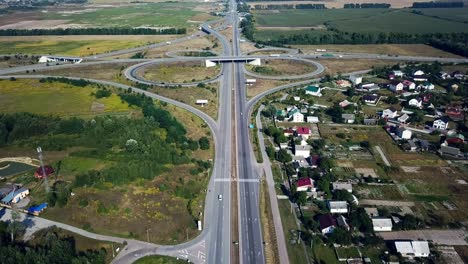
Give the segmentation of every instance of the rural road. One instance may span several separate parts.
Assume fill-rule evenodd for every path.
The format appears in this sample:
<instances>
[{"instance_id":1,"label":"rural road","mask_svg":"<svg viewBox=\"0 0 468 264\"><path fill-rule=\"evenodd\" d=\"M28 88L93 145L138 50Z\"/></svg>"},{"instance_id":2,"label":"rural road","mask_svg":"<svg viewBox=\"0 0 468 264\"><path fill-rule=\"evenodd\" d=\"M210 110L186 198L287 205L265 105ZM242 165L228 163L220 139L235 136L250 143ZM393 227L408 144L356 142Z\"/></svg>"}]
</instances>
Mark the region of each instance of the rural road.
<instances>
[{"instance_id":1,"label":"rural road","mask_svg":"<svg viewBox=\"0 0 468 264\"><path fill-rule=\"evenodd\" d=\"M382 159L385 164L385 165L390 167L391 165L391 164L385 155L383 151L380 146L375 146L375 148L380 155Z\"/></svg>"}]
</instances>

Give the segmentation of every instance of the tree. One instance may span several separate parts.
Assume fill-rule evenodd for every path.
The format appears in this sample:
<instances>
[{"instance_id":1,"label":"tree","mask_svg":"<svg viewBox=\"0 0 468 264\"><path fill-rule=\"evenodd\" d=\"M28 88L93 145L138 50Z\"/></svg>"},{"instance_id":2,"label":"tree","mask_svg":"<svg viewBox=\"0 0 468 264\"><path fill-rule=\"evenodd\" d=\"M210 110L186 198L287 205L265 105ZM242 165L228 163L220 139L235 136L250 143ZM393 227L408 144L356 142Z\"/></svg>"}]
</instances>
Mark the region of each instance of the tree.
<instances>
[{"instance_id":1,"label":"tree","mask_svg":"<svg viewBox=\"0 0 468 264\"><path fill-rule=\"evenodd\" d=\"M347 96L349 97L353 97L355 94L355 89L353 88L348 88L347 91Z\"/></svg>"},{"instance_id":2,"label":"tree","mask_svg":"<svg viewBox=\"0 0 468 264\"><path fill-rule=\"evenodd\" d=\"M350 221L351 225L359 229L361 232L368 233L372 232L373 228L372 222L371 220L365 211L364 208L360 207L353 211L350 215Z\"/></svg>"},{"instance_id":3,"label":"tree","mask_svg":"<svg viewBox=\"0 0 468 264\"><path fill-rule=\"evenodd\" d=\"M389 96L386 100L387 103L390 104L394 104L398 103L399 100L398 99L396 96Z\"/></svg>"},{"instance_id":4,"label":"tree","mask_svg":"<svg viewBox=\"0 0 468 264\"><path fill-rule=\"evenodd\" d=\"M336 227L338 228L335 228L329 237L330 242L337 244L344 245L350 245L352 242L352 235L347 231L340 227Z\"/></svg>"},{"instance_id":5,"label":"tree","mask_svg":"<svg viewBox=\"0 0 468 264\"><path fill-rule=\"evenodd\" d=\"M209 149L210 147L209 139L206 137L201 137L199 140L200 149L205 150Z\"/></svg>"},{"instance_id":6,"label":"tree","mask_svg":"<svg viewBox=\"0 0 468 264\"><path fill-rule=\"evenodd\" d=\"M14 206L11 211L11 222L8 226L8 230L10 234L11 238L11 242L15 240L15 236L20 234L25 229L24 225L20 222L18 221L20 218L20 214Z\"/></svg>"},{"instance_id":7,"label":"tree","mask_svg":"<svg viewBox=\"0 0 468 264\"><path fill-rule=\"evenodd\" d=\"M287 163L292 161L292 157L291 156L286 150L282 149L278 151L277 155L277 159L278 161L283 163Z\"/></svg>"},{"instance_id":8,"label":"tree","mask_svg":"<svg viewBox=\"0 0 468 264\"><path fill-rule=\"evenodd\" d=\"M267 154L270 159L274 159L275 157L275 151L274 147L270 146L266 146L266 150L265 148Z\"/></svg>"},{"instance_id":9,"label":"tree","mask_svg":"<svg viewBox=\"0 0 468 264\"><path fill-rule=\"evenodd\" d=\"M336 200L345 201L349 202L353 201L353 197L351 193L350 193L346 190L334 190L333 194L333 198Z\"/></svg>"},{"instance_id":10,"label":"tree","mask_svg":"<svg viewBox=\"0 0 468 264\"><path fill-rule=\"evenodd\" d=\"M265 117L270 118L274 116L275 114L276 116L276 108L272 105L270 105L268 106L262 110L261 114Z\"/></svg>"},{"instance_id":11,"label":"tree","mask_svg":"<svg viewBox=\"0 0 468 264\"><path fill-rule=\"evenodd\" d=\"M294 199L296 203L300 206L306 205L305 204L307 201L307 193L303 191L299 191L301 192L296 192Z\"/></svg>"}]
</instances>

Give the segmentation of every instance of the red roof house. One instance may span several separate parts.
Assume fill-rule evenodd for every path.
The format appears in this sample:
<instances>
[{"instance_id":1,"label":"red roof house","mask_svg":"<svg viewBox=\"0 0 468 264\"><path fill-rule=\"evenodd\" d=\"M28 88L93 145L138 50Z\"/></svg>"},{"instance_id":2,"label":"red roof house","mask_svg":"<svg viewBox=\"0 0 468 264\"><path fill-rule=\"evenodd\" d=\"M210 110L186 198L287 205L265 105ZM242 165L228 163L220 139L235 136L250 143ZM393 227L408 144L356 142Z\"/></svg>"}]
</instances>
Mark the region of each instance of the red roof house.
<instances>
[{"instance_id":1,"label":"red roof house","mask_svg":"<svg viewBox=\"0 0 468 264\"><path fill-rule=\"evenodd\" d=\"M315 191L314 183L312 179L307 177L306 178L302 178L298 179L296 185L297 183L296 191Z\"/></svg>"},{"instance_id":2,"label":"red roof house","mask_svg":"<svg viewBox=\"0 0 468 264\"><path fill-rule=\"evenodd\" d=\"M47 165L44 166L45 175L44 174L42 168L43 167L38 167L34 174L34 178L35 177L39 179L42 179L44 176L48 176L47 177L55 172L53 168L51 166Z\"/></svg>"},{"instance_id":3,"label":"red roof house","mask_svg":"<svg viewBox=\"0 0 468 264\"><path fill-rule=\"evenodd\" d=\"M296 131L297 135L300 136L309 136L311 133L310 128L306 127L298 127Z\"/></svg>"},{"instance_id":4,"label":"red roof house","mask_svg":"<svg viewBox=\"0 0 468 264\"><path fill-rule=\"evenodd\" d=\"M333 232L333 230L337 225L336 219L330 214L324 214L326 215L321 215L318 220L319 220L320 225L320 229L323 235L324 234L328 234Z\"/></svg>"}]
</instances>

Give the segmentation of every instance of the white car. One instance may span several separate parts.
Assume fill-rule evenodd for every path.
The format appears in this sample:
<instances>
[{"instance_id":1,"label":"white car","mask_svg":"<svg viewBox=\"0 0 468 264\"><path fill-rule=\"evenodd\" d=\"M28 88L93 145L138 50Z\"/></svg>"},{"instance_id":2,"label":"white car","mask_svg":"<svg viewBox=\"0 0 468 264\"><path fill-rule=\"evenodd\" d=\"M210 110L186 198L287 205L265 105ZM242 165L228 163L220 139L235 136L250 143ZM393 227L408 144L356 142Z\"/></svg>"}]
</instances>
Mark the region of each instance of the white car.
<instances>
[{"instance_id":1,"label":"white car","mask_svg":"<svg viewBox=\"0 0 468 264\"><path fill-rule=\"evenodd\" d=\"M218 200L221 201L222 199L222 195L220 193L218 196Z\"/></svg>"}]
</instances>

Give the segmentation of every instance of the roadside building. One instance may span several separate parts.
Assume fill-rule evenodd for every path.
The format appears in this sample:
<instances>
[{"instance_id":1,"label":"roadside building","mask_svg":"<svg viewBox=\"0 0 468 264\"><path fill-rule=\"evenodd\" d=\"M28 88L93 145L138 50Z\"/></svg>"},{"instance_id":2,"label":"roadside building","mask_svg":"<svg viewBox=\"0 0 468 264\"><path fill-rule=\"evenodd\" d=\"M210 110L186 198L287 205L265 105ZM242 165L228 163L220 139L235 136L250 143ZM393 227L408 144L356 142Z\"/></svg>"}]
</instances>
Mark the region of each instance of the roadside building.
<instances>
[{"instance_id":1,"label":"roadside building","mask_svg":"<svg viewBox=\"0 0 468 264\"><path fill-rule=\"evenodd\" d=\"M322 96L321 91L322 89L320 87L312 85L310 85L305 88L305 92L306 94L318 97L320 97Z\"/></svg>"},{"instance_id":2,"label":"roadside building","mask_svg":"<svg viewBox=\"0 0 468 264\"><path fill-rule=\"evenodd\" d=\"M376 232L381 232L392 231L392 220L389 218L373 218L372 221L373 226L373 230Z\"/></svg>"},{"instance_id":3,"label":"roadside building","mask_svg":"<svg viewBox=\"0 0 468 264\"><path fill-rule=\"evenodd\" d=\"M348 211L348 205L346 201L327 201L328 207L331 213L347 213Z\"/></svg>"},{"instance_id":4,"label":"roadside building","mask_svg":"<svg viewBox=\"0 0 468 264\"><path fill-rule=\"evenodd\" d=\"M429 257L430 253L430 251L429 246L427 241L395 241L395 247L396 251L402 255L402 257L411 259L417 257Z\"/></svg>"}]
</instances>

